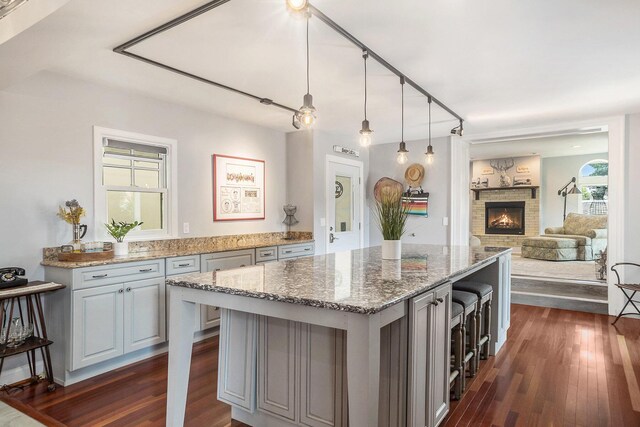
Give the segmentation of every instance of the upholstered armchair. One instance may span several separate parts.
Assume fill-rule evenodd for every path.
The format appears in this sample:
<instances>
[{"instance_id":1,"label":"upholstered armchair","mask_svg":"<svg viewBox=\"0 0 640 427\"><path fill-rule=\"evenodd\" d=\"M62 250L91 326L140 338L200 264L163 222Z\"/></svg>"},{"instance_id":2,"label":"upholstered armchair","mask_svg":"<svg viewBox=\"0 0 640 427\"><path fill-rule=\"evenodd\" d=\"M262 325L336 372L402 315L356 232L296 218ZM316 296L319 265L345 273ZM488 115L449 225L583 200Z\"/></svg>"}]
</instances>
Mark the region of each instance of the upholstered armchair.
<instances>
[{"instance_id":1,"label":"upholstered armchair","mask_svg":"<svg viewBox=\"0 0 640 427\"><path fill-rule=\"evenodd\" d=\"M567 216L562 227L550 227L545 229L545 234L540 237L559 238L569 238L578 241L578 260L593 260L600 252L605 250L607 246L607 215L588 215L584 214L570 213Z\"/></svg>"}]
</instances>

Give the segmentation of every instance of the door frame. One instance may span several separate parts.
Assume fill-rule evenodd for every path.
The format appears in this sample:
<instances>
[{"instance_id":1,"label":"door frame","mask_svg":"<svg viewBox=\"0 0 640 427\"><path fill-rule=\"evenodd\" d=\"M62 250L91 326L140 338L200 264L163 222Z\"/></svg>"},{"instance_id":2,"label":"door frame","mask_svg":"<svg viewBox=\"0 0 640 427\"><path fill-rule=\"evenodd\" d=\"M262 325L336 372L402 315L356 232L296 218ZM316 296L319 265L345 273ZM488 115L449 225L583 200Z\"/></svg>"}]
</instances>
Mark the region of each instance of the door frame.
<instances>
[{"instance_id":1,"label":"door frame","mask_svg":"<svg viewBox=\"0 0 640 427\"><path fill-rule=\"evenodd\" d=\"M325 218L329 218L329 210L327 181L329 170L329 163L335 163L357 167L359 170L359 201L360 205L359 218L359 236L360 248L364 247L364 195L364 164L362 161L345 158L333 155L326 155L325 162L324 192L325 194ZM328 225L324 227L325 229L325 253L328 253L329 245L329 227Z\"/></svg>"},{"instance_id":2,"label":"door frame","mask_svg":"<svg viewBox=\"0 0 640 427\"><path fill-rule=\"evenodd\" d=\"M469 147L472 141L476 139L514 137L543 132L565 131L569 129L576 129L599 126L607 128L608 136L609 182L608 187L609 200L608 227L608 259L614 262L621 262L625 260L625 203L624 199L626 190L625 179L627 168L625 158L627 151L627 116L622 115L572 122L568 122L551 125L519 129L482 134L467 135L452 139L451 174L452 185L451 210L451 226L450 233L452 245L468 245L470 204L469 181L461 182L465 174L459 171L465 171L468 176L470 162ZM614 315L618 313L624 304L623 294L615 287L615 279L612 274L607 274L609 314ZM615 239L610 238L615 235Z\"/></svg>"}]
</instances>

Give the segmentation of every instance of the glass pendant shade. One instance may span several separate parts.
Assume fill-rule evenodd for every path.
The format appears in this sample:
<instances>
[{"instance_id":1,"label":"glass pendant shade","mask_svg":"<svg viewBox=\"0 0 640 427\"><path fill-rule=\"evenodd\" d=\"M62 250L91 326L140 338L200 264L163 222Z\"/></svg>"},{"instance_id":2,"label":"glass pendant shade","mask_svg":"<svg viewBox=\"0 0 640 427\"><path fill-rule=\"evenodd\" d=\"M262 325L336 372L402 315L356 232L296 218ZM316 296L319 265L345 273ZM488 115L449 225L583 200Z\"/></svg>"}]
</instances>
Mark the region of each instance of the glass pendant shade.
<instances>
[{"instance_id":1,"label":"glass pendant shade","mask_svg":"<svg viewBox=\"0 0 640 427\"><path fill-rule=\"evenodd\" d=\"M407 155L408 151L406 148L406 143L404 142L400 142L398 151L397 152L397 157L396 159L398 164L406 164L408 160L408 156Z\"/></svg>"},{"instance_id":2,"label":"glass pendant shade","mask_svg":"<svg viewBox=\"0 0 640 427\"><path fill-rule=\"evenodd\" d=\"M425 160L427 164L432 164L434 159L434 156L433 147L430 145L429 144L425 153Z\"/></svg>"},{"instance_id":3,"label":"glass pendant shade","mask_svg":"<svg viewBox=\"0 0 640 427\"><path fill-rule=\"evenodd\" d=\"M304 95L303 104L298 113L301 126L306 129L312 128L316 121L316 110L313 104L313 98L311 94L308 93Z\"/></svg>"},{"instance_id":4,"label":"glass pendant shade","mask_svg":"<svg viewBox=\"0 0 640 427\"><path fill-rule=\"evenodd\" d=\"M361 146L366 147L370 145L371 145L372 139L372 135L373 131L370 129L368 120L363 120L361 130L359 131L360 135L359 141Z\"/></svg>"}]
</instances>

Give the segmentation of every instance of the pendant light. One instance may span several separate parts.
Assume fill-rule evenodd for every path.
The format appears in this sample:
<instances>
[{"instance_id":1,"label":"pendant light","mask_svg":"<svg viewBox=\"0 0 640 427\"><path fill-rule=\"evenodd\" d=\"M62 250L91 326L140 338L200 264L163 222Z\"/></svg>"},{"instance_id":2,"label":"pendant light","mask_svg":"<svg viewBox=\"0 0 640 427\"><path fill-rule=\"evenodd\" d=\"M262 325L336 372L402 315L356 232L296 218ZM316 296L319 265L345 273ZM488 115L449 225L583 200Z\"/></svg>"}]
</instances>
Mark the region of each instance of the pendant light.
<instances>
[{"instance_id":1,"label":"pendant light","mask_svg":"<svg viewBox=\"0 0 640 427\"><path fill-rule=\"evenodd\" d=\"M309 16L307 16L306 27L306 70L307 92L303 98L303 103L296 115L301 126L307 129L311 128L315 124L316 118L316 110L313 104L313 98L310 93L309 62ZM294 128L296 119L294 116Z\"/></svg>"},{"instance_id":2,"label":"pendant light","mask_svg":"<svg viewBox=\"0 0 640 427\"><path fill-rule=\"evenodd\" d=\"M306 8L308 4L308 0L286 0L286 4L288 9L293 12L299 12L305 9L307 9Z\"/></svg>"},{"instance_id":3,"label":"pendant light","mask_svg":"<svg viewBox=\"0 0 640 427\"><path fill-rule=\"evenodd\" d=\"M433 162L434 155L433 148L431 144L431 125L432 121L431 116L431 105L432 101L431 97L428 97L428 145L427 149L425 153L425 160L427 164L432 164Z\"/></svg>"},{"instance_id":4,"label":"pendant light","mask_svg":"<svg viewBox=\"0 0 640 427\"><path fill-rule=\"evenodd\" d=\"M401 140L397 154L396 162L402 165L407 163L408 159L406 145L404 141L404 88L405 80L403 76L400 77L401 89L401 97L402 101L401 112Z\"/></svg>"},{"instance_id":5,"label":"pendant light","mask_svg":"<svg viewBox=\"0 0 640 427\"><path fill-rule=\"evenodd\" d=\"M372 141L372 134L373 132L370 128L369 122L367 119L367 66L368 52L363 50L364 68L364 119L362 122L362 127L360 131L359 130L360 136L359 141L361 146L366 147L370 145Z\"/></svg>"}]
</instances>

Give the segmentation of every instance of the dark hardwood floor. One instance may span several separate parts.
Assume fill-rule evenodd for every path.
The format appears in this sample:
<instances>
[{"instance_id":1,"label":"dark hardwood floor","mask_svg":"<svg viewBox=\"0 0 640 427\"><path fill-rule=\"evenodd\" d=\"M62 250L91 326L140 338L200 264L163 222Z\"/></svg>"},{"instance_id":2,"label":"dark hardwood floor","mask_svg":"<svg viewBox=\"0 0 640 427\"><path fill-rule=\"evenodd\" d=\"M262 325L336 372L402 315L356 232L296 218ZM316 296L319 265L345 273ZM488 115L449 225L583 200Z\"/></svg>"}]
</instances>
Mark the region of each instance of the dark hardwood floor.
<instances>
[{"instance_id":1,"label":"dark hardwood floor","mask_svg":"<svg viewBox=\"0 0 640 427\"><path fill-rule=\"evenodd\" d=\"M452 403L451 411L443 426L513 426L520 425L559 426L640 426L640 320L621 319L615 328L610 325L611 317L601 315L520 305L513 305L509 339L499 356L482 362L479 374L472 380L462 400ZM167 359L165 355L117 370L83 382L48 393L43 385L28 388L20 392L0 396L28 414L39 414L41 420L52 419L69 426L103 425L118 426L164 426ZM195 345L191 372L186 422L189 426L243 426L231 420L229 407L216 399L218 340L214 338Z\"/></svg>"}]
</instances>

